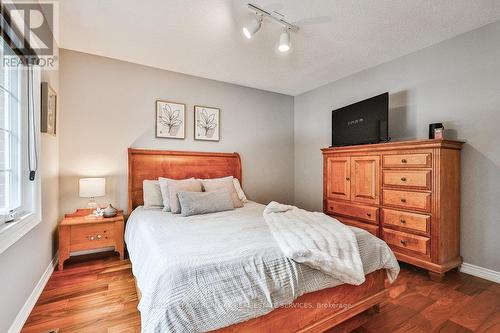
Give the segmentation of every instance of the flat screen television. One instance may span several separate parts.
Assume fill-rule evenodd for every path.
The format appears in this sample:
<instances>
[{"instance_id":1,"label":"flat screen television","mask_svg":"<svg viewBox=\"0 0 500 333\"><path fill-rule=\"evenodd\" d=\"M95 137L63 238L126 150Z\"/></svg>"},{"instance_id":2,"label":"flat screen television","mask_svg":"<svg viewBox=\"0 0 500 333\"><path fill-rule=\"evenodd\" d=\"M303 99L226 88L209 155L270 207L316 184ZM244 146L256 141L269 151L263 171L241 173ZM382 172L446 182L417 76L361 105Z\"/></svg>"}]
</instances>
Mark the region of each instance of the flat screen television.
<instances>
[{"instance_id":1,"label":"flat screen television","mask_svg":"<svg viewBox=\"0 0 500 333\"><path fill-rule=\"evenodd\" d=\"M389 94L385 93L341 108L332 111L332 146L341 146L363 144L378 143L388 141L388 124Z\"/></svg>"}]
</instances>

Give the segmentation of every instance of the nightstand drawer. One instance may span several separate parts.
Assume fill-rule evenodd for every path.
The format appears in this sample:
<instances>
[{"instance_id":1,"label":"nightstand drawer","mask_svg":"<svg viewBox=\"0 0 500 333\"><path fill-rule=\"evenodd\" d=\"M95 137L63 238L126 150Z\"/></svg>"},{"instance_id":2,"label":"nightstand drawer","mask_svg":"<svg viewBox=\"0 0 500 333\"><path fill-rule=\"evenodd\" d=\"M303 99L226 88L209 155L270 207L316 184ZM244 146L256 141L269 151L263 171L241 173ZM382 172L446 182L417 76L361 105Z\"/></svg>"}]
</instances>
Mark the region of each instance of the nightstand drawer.
<instances>
[{"instance_id":1,"label":"nightstand drawer","mask_svg":"<svg viewBox=\"0 0 500 333\"><path fill-rule=\"evenodd\" d=\"M114 223L100 223L93 225L77 225L71 226L70 233L70 250L74 251L104 247L109 246L114 246L115 241L114 238Z\"/></svg>"}]
</instances>

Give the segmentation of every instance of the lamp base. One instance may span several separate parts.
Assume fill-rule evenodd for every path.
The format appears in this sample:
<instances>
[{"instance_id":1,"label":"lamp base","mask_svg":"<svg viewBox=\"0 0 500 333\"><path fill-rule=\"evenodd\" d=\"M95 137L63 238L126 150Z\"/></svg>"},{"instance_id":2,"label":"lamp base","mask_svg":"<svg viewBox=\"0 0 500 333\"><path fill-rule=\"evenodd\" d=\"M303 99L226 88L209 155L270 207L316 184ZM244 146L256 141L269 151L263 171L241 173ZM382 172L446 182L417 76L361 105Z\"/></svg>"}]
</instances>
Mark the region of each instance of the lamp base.
<instances>
[{"instance_id":1,"label":"lamp base","mask_svg":"<svg viewBox=\"0 0 500 333\"><path fill-rule=\"evenodd\" d=\"M89 200L88 205L89 208L93 210L96 210L94 209L98 208L98 204L97 203L93 197L92 196Z\"/></svg>"}]
</instances>

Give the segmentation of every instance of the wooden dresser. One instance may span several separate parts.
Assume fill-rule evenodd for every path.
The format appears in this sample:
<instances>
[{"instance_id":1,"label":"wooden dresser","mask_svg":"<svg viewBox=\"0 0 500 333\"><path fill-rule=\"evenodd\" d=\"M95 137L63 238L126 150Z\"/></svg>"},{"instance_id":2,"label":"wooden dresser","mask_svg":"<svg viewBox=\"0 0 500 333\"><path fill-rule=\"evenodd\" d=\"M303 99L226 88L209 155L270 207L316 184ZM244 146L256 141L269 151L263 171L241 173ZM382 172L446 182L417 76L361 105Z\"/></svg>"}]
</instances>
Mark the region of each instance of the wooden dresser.
<instances>
[{"instance_id":1,"label":"wooden dresser","mask_svg":"<svg viewBox=\"0 0 500 333\"><path fill-rule=\"evenodd\" d=\"M323 200L324 212L335 217L346 224L362 228L383 239L393 250L399 260L427 269L432 280L440 280L446 272L460 265L462 261L459 250L460 171L460 152L463 142L444 140L418 140L377 144L328 148L322 149L324 161Z\"/></svg>"}]
</instances>

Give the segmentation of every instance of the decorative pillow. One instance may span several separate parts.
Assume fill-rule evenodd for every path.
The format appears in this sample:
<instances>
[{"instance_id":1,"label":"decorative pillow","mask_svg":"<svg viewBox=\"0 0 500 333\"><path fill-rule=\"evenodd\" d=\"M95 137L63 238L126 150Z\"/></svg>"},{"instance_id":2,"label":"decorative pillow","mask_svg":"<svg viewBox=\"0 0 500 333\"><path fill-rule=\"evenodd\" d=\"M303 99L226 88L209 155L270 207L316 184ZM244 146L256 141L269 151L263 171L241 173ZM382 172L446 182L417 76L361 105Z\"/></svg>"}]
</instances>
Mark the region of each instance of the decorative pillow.
<instances>
[{"instance_id":1,"label":"decorative pillow","mask_svg":"<svg viewBox=\"0 0 500 333\"><path fill-rule=\"evenodd\" d=\"M208 192L214 191L223 188L225 188L230 192L233 203L234 208L238 208L243 207L243 201L239 197L234 186L233 177L229 177L218 179L202 180L203 186L205 191Z\"/></svg>"},{"instance_id":2,"label":"decorative pillow","mask_svg":"<svg viewBox=\"0 0 500 333\"><path fill-rule=\"evenodd\" d=\"M181 212L182 216L187 216L211 213L232 210L234 209L232 199L229 190L224 188L210 192L179 192L177 195L181 208Z\"/></svg>"},{"instance_id":3,"label":"decorative pillow","mask_svg":"<svg viewBox=\"0 0 500 333\"><path fill-rule=\"evenodd\" d=\"M237 193L239 198L244 202L244 203L248 201L248 200L244 192L238 179L237 178L233 178L233 182Z\"/></svg>"},{"instance_id":4,"label":"decorative pillow","mask_svg":"<svg viewBox=\"0 0 500 333\"><path fill-rule=\"evenodd\" d=\"M219 178L203 179L198 179L201 181L216 181L228 179L232 179L234 184L235 189L238 195L238 196L243 203L247 202L248 200L242 188L238 179L233 177L234 176L228 176L226 177Z\"/></svg>"},{"instance_id":5,"label":"decorative pillow","mask_svg":"<svg viewBox=\"0 0 500 333\"><path fill-rule=\"evenodd\" d=\"M177 196L178 192L202 192L202 183L197 180L168 180L167 183L168 184L169 198L170 211L175 214L177 214L181 212L179 200Z\"/></svg>"},{"instance_id":6,"label":"decorative pillow","mask_svg":"<svg viewBox=\"0 0 500 333\"><path fill-rule=\"evenodd\" d=\"M163 211L168 212L170 212L170 205L168 185L168 181L171 180L175 180L173 179L159 177L158 180L162 198L162 201ZM192 180L195 178L190 178L182 180L177 180L180 181L185 181Z\"/></svg>"},{"instance_id":7,"label":"decorative pillow","mask_svg":"<svg viewBox=\"0 0 500 333\"><path fill-rule=\"evenodd\" d=\"M164 204L163 203L162 196L160 188L159 181L155 180L143 180L143 202L144 202L143 206L146 208L163 208Z\"/></svg>"}]
</instances>

